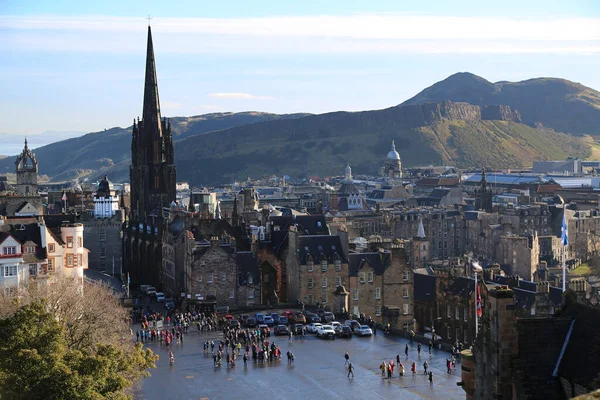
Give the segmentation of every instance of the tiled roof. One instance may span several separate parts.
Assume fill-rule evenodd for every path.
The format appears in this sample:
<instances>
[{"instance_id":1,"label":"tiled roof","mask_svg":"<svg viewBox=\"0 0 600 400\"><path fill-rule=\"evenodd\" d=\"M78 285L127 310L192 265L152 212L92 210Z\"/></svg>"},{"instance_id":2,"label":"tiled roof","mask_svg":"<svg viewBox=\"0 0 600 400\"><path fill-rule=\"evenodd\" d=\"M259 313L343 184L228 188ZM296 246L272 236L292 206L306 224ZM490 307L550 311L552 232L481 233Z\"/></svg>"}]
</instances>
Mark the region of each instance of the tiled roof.
<instances>
[{"instance_id":1,"label":"tiled roof","mask_svg":"<svg viewBox=\"0 0 600 400\"><path fill-rule=\"evenodd\" d=\"M42 247L40 228L37 223L31 223L27 224L17 224L11 225L10 234L22 244L29 241L35 243L36 247L36 254L28 254L24 255L24 259L27 262L37 262L46 258L46 249Z\"/></svg>"},{"instance_id":2,"label":"tiled roof","mask_svg":"<svg viewBox=\"0 0 600 400\"><path fill-rule=\"evenodd\" d=\"M445 291L459 295L470 295L473 293L475 286L474 278L464 277L457 277L450 285Z\"/></svg>"},{"instance_id":3,"label":"tiled roof","mask_svg":"<svg viewBox=\"0 0 600 400\"><path fill-rule=\"evenodd\" d=\"M359 194L360 192L354 183L350 182L346 182L344 183L343 183L338 191L339 196L340 195Z\"/></svg>"},{"instance_id":4,"label":"tiled roof","mask_svg":"<svg viewBox=\"0 0 600 400\"><path fill-rule=\"evenodd\" d=\"M519 355L515 362L518 373L514 374L517 380L527 399L560 400L565 399L559 379L553 377L552 374L557 362L571 322L571 319L547 318L527 318L517 320L518 344Z\"/></svg>"},{"instance_id":5,"label":"tiled roof","mask_svg":"<svg viewBox=\"0 0 600 400\"><path fill-rule=\"evenodd\" d=\"M333 263L336 255L339 257L342 263L347 263L347 256L344 252L341 242L340 236L334 235L308 235L306 236L300 236L298 240L298 256L301 264L306 264L309 255L312 257L314 264L318 264L323 256L329 263Z\"/></svg>"},{"instance_id":6,"label":"tiled roof","mask_svg":"<svg viewBox=\"0 0 600 400\"><path fill-rule=\"evenodd\" d=\"M366 264L370 265L374 269L374 273L377 275L383 274L385 270L390 263L390 252L369 252L367 253L353 253L349 255L349 276L356 276L361 268Z\"/></svg>"}]
</instances>

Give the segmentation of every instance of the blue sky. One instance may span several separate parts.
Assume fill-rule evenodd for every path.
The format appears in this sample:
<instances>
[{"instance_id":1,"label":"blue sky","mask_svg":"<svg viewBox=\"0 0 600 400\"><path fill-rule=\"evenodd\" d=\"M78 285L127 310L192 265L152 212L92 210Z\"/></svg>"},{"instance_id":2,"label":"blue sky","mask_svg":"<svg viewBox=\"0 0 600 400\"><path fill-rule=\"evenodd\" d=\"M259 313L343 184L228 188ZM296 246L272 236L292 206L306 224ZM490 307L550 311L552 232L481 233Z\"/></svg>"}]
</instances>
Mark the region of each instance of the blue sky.
<instances>
[{"instance_id":1,"label":"blue sky","mask_svg":"<svg viewBox=\"0 0 600 400\"><path fill-rule=\"evenodd\" d=\"M0 154L14 153L13 147L22 144L22 135L53 131L70 131L60 138L116 126L127 126L141 114L146 38L146 15L151 15L162 108L164 116L187 116L211 112L256 110L281 113L376 109L398 104L426 87L454 73L467 70L492 81L525 79L542 76L563 77L600 90L600 3L592 1L508 1L489 3L478 1L310 1L104 1L100 2L0 0L0 129ZM50 141L50 133L32 139L33 146Z\"/></svg>"}]
</instances>

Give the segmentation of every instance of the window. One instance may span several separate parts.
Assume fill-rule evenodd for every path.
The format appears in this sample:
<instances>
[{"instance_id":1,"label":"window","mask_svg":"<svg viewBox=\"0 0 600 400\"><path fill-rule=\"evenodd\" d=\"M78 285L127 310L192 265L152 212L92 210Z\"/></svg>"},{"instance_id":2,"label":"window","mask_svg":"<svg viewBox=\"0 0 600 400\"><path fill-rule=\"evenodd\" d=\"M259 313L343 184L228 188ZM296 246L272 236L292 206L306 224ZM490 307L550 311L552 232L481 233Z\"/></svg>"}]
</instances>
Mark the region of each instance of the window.
<instances>
[{"instance_id":1,"label":"window","mask_svg":"<svg viewBox=\"0 0 600 400\"><path fill-rule=\"evenodd\" d=\"M229 297L230 299L234 299L234 291L235 290L231 289L229 291Z\"/></svg>"},{"instance_id":2,"label":"window","mask_svg":"<svg viewBox=\"0 0 600 400\"><path fill-rule=\"evenodd\" d=\"M71 236L67 237L67 248L73 248L73 238L74 237Z\"/></svg>"},{"instance_id":3,"label":"window","mask_svg":"<svg viewBox=\"0 0 600 400\"><path fill-rule=\"evenodd\" d=\"M381 298L381 288L377 287L375 290L375 298L376 300L380 300Z\"/></svg>"},{"instance_id":4,"label":"window","mask_svg":"<svg viewBox=\"0 0 600 400\"><path fill-rule=\"evenodd\" d=\"M322 289L321 298L321 302L322 304L326 304L327 302L327 291L326 289Z\"/></svg>"},{"instance_id":5,"label":"window","mask_svg":"<svg viewBox=\"0 0 600 400\"><path fill-rule=\"evenodd\" d=\"M77 243L78 247L83 247L82 244L82 238L83 237L79 236L77 238Z\"/></svg>"},{"instance_id":6,"label":"window","mask_svg":"<svg viewBox=\"0 0 600 400\"><path fill-rule=\"evenodd\" d=\"M203 280L202 274L198 274L197 278L197 282L201 283Z\"/></svg>"},{"instance_id":7,"label":"window","mask_svg":"<svg viewBox=\"0 0 600 400\"><path fill-rule=\"evenodd\" d=\"M307 268L308 272L313 272L313 263L312 261L308 261L307 264Z\"/></svg>"},{"instance_id":8,"label":"window","mask_svg":"<svg viewBox=\"0 0 600 400\"><path fill-rule=\"evenodd\" d=\"M53 243L49 243L48 246L48 252L52 253L55 252L55 244Z\"/></svg>"},{"instance_id":9,"label":"window","mask_svg":"<svg viewBox=\"0 0 600 400\"><path fill-rule=\"evenodd\" d=\"M213 284L213 274L212 272L208 274L207 283L211 284L212 282Z\"/></svg>"},{"instance_id":10,"label":"window","mask_svg":"<svg viewBox=\"0 0 600 400\"><path fill-rule=\"evenodd\" d=\"M105 241L106 239L106 230L104 229L100 229L99 232L99 240L101 241Z\"/></svg>"},{"instance_id":11,"label":"window","mask_svg":"<svg viewBox=\"0 0 600 400\"><path fill-rule=\"evenodd\" d=\"M463 317L465 322L468 322L468 308L464 308L463 313Z\"/></svg>"},{"instance_id":12,"label":"window","mask_svg":"<svg viewBox=\"0 0 600 400\"><path fill-rule=\"evenodd\" d=\"M221 274L221 280L222 282L226 281L226 274L227 273L223 272Z\"/></svg>"},{"instance_id":13,"label":"window","mask_svg":"<svg viewBox=\"0 0 600 400\"><path fill-rule=\"evenodd\" d=\"M380 316L381 314L381 305L377 305L375 308L375 312L376 316Z\"/></svg>"},{"instance_id":14,"label":"window","mask_svg":"<svg viewBox=\"0 0 600 400\"><path fill-rule=\"evenodd\" d=\"M455 309L455 318L456 320L460 320L460 309L461 308L457 307Z\"/></svg>"},{"instance_id":15,"label":"window","mask_svg":"<svg viewBox=\"0 0 600 400\"><path fill-rule=\"evenodd\" d=\"M307 303L309 304L313 304L313 295L311 294L310 293L307 297Z\"/></svg>"},{"instance_id":16,"label":"window","mask_svg":"<svg viewBox=\"0 0 600 400\"><path fill-rule=\"evenodd\" d=\"M342 283L341 278L342 277L336 276L335 281L335 286L337 287L341 286Z\"/></svg>"},{"instance_id":17,"label":"window","mask_svg":"<svg viewBox=\"0 0 600 400\"><path fill-rule=\"evenodd\" d=\"M248 297L249 299L253 299L255 295L255 289L249 289L248 292Z\"/></svg>"},{"instance_id":18,"label":"window","mask_svg":"<svg viewBox=\"0 0 600 400\"><path fill-rule=\"evenodd\" d=\"M447 304L447 317L450 318L452 317L451 306L450 304Z\"/></svg>"},{"instance_id":19,"label":"window","mask_svg":"<svg viewBox=\"0 0 600 400\"><path fill-rule=\"evenodd\" d=\"M7 277L17 276L17 265L9 265L4 267L4 276Z\"/></svg>"},{"instance_id":20,"label":"window","mask_svg":"<svg viewBox=\"0 0 600 400\"><path fill-rule=\"evenodd\" d=\"M253 278L250 274L248 277L248 284L251 285L253 284Z\"/></svg>"},{"instance_id":21,"label":"window","mask_svg":"<svg viewBox=\"0 0 600 400\"><path fill-rule=\"evenodd\" d=\"M29 264L29 275L32 276L36 276L37 274L37 264Z\"/></svg>"},{"instance_id":22,"label":"window","mask_svg":"<svg viewBox=\"0 0 600 400\"><path fill-rule=\"evenodd\" d=\"M404 298L408 298L409 296L408 288L404 287L406 288L403 288L403 296Z\"/></svg>"},{"instance_id":23,"label":"window","mask_svg":"<svg viewBox=\"0 0 600 400\"><path fill-rule=\"evenodd\" d=\"M100 247L99 251L100 257L101 259L105 259L106 257L106 248L104 247Z\"/></svg>"},{"instance_id":24,"label":"window","mask_svg":"<svg viewBox=\"0 0 600 400\"><path fill-rule=\"evenodd\" d=\"M403 304L403 313L404 315L408 315L409 313L409 304Z\"/></svg>"},{"instance_id":25,"label":"window","mask_svg":"<svg viewBox=\"0 0 600 400\"><path fill-rule=\"evenodd\" d=\"M358 289L354 289L353 292L353 300L358 300L359 298L359 291Z\"/></svg>"},{"instance_id":26,"label":"window","mask_svg":"<svg viewBox=\"0 0 600 400\"><path fill-rule=\"evenodd\" d=\"M410 329L410 324L409 322L405 322L404 321L403 326L404 331L409 331Z\"/></svg>"},{"instance_id":27,"label":"window","mask_svg":"<svg viewBox=\"0 0 600 400\"><path fill-rule=\"evenodd\" d=\"M314 282L312 278L309 278L308 281L308 285L307 285L309 289L312 289L314 286Z\"/></svg>"},{"instance_id":28,"label":"window","mask_svg":"<svg viewBox=\"0 0 600 400\"><path fill-rule=\"evenodd\" d=\"M31 254L35 252L35 246L29 245L27 246L25 246L24 250L26 254Z\"/></svg>"},{"instance_id":29,"label":"window","mask_svg":"<svg viewBox=\"0 0 600 400\"><path fill-rule=\"evenodd\" d=\"M321 264L321 270L322 272L326 272L327 271L327 267L328 267L327 261L322 261Z\"/></svg>"},{"instance_id":30,"label":"window","mask_svg":"<svg viewBox=\"0 0 600 400\"><path fill-rule=\"evenodd\" d=\"M73 267L74 259L74 255L72 254L67 254L67 266L69 267Z\"/></svg>"},{"instance_id":31,"label":"window","mask_svg":"<svg viewBox=\"0 0 600 400\"><path fill-rule=\"evenodd\" d=\"M8 247L3 247L3 255L15 255L16 253L16 246L6 246Z\"/></svg>"},{"instance_id":32,"label":"window","mask_svg":"<svg viewBox=\"0 0 600 400\"><path fill-rule=\"evenodd\" d=\"M327 278L325 277L324 276L321 280L321 285L324 289L325 288L327 287Z\"/></svg>"},{"instance_id":33,"label":"window","mask_svg":"<svg viewBox=\"0 0 600 400\"><path fill-rule=\"evenodd\" d=\"M40 271L40 273L44 275L48 273L49 272L49 268L47 264L41 264Z\"/></svg>"},{"instance_id":34,"label":"window","mask_svg":"<svg viewBox=\"0 0 600 400\"><path fill-rule=\"evenodd\" d=\"M407 271L403 271L402 275L402 279L405 283L406 282L409 280L409 272Z\"/></svg>"},{"instance_id":35,"label":"window","mask_svg":"<svg viewBox=\"0 0 600 400\"><path fill-rule=\"evenodd\" d=\"M368 282L373 282L373 272L368 272Z\"/></svg>"},{"instance_id":36,"label":"window","mask_svg":"<svg viewBox=\"0 0 600 400\"><path fill-rule=\"evenodd\" d=\"M341 261L339 260L335 260L335 269L337 272L341 271Z\"/></svg>"},{"instance_id":37,"label":"window","mask_svg":"<svg viewBox=\"0 0 600 400\"><path fill-rule=\"evenodd\" d=\"M47 269L48 272L53 272L54 270L54 259L52 258L48 258Z\"/></svg>"},{"instance_id":38,"label":"window","mask_svg":"<svg viewBox=\"0 0 600 400\"><path fill-rule=\"evenodd\" d=\"M365 274L364 272L360 272L359 275L359 283L365 283Z\"/></svg>"}]
</instances>

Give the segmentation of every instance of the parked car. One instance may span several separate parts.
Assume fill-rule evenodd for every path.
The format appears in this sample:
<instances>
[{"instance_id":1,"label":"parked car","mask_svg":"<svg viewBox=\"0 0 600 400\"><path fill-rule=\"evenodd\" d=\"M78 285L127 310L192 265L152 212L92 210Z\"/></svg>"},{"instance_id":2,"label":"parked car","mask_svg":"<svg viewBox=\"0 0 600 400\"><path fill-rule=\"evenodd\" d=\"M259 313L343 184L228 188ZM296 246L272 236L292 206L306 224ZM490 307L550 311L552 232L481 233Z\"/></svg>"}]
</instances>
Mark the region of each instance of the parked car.
<instances>
[{"instance_id":1,"label":"parked car","mask_svg":"<svg viewBox=\"0 0 600 400\"><path fill-rule=\"evenodd\" d=\"M151 297L156 295L156 288L155 288L151 286L150 287L146 289L146 295L151 296Z\"/></svg>"},{"instance_id":2,"label":"parked car","mask_svg":"<svg viewBox=\"0 0 600 400\"><path fill-rule=\"evenodd\" d=\"M233 315L229 314L228 313L225 317L225 318L227 321L231 321L235 320L235 317Z\"/></svg>"},{"instance_id":3,"label":"parked car","mask_svg":"<svg viewBox=\"0 0 600 400\"><path fill-rule=\"evenodd\" d=\"M165 300L165 296L163 292L157 292L156 295L156 301L159 302L164 302Z\"/></svg>"},{"instance_id":4,"label":"parked car","mask_svg":"<svg viewBox=\"0 0 600 400\"><path fill-rule=\"evenodd\" d=\"M322 322L327 323L331 322L335 320L335 315L331 312L324 312L322 316L321 315Z\"/></svg>"},{"instance_id":5,"label":"parked car","mask_svg":"<svg viewBox=\"0 0 600 400\"><path fill-rule=\"evenodd\" d=\"M355 320L346 320L344 323L344 325L346 325L350 327L353 331L359 327L361 325Z\"/></svg>"},{"instance_id":6,"label":"parked car","mask_svg":"<svg viewBox=\"0 0 600 400\"><path fill-rule=\"evenodd\" d=\"M285 315L288 319L288 320L294 317L294 312L293 312L290 310L286 310L280 315Z\"/></svg>"},{"instance_id":7,"label":"parked car","mask_svg":"<svg viewBox=\"0 0 600 400\"><path fill-rule=\"evenodd\" d=\"M282 315L283 316L279 316L279 321L278 323L283 325L287 325L289 322L287 317Z\"/></svg>"},{"instance_id":8,"label":"parked car","mask_svg":"<svg viewBox=\"0 0 600 400\"><path fill-rule=\"evenodd\" d=\"M230 323L230 327L235 328L241 327L240 326L240 325L239 321L235 320L232 320Z\"/></svg>"},{"instance_id":9,"label":"parked car","mask_svg":"<svg viewBox=\"0 0 600 400\"><path fill-rule=\"evenodd\" d=\"M305 328L304 329L304 325L300 324L295 324L294 327L294 334L299 335L301 335Z\"/></svg>"},{"instance_id":10,"label":"parked car","mask_svg":"<svg viewBox=\"0 0 600 400\"><path fill-rule=\"evenodd\" d=\"M306 315L307 319L307 323L313 323L317 322L319 323L321 322L321 318L316 314L312 313L307 313Z\"/></svg>"},{"instance_id":11,"label":"parked car","mask_svg":"<svg viewBox=\"0 0 600 400\"><path fill-rule=\"evenodd\" d=\"M144 294L148 293L147 292L147 289L153 286L151 285L140 285L140 292Z\"/></svg>"},{"instance_id":12,"label":"parked car","mask_svg":"<svg viewBox=\"0 0 600 400\"><path fill-rule=\"evenodd\" d=\"M280 317L278 313L274 312L270 314L270 316L273 320L275 324L276 323L277 324L279 320L279 316Z\"/></svg>"},{"instance_id":13,"label":"parked car","mask_svg":"<svg viewBox=\"0 0 600 400\"><path fill-rule=\"evenodd\" d=\"M267 324L262 324L257 327L262 331L260 332L265 332L266 336L270 336L270 331L271 333L269 326L265 325Z\"/></svg>"},{"instance_id":14,"label":"parked car","mask_svg":"<svg viewBox=\"0 0 600 400\"><path fill-rule=\"evenodd\" d=\"M165 304L165 308L168 310L174 310L175 306L175 303L172 301L166 301Z\"/></svg>"},{"instance_id":15,"label":"parked car","mask_svg":"<svg viewBox=\"0 0 600 400\"><path fill-rule=\"evenodd\" d=\"M241 314L239 318L242 322L242 323L246 323L245 322L249 317L249 315L247 314Z\"/></svg>"},{"instance_id":16,"label":"parked car","mask_svg":"<svg viewBox=\"0 0 600 400\"><path fill-rule=\"evenodd\" d=\"M257 323L262 324L264 320L265 316L265 314L263 313L257 313L256 315L255 313L255 318L257 322Z\"/></svg>"},{"instance_id":17,"label":"parked car","mask_svg":"<svg viewBox=\"0 0 600 400\"><path fill-rule=\"evenodd\" d=\"M305 315L301 313L297 313L295 316L295 322L298 324L306 324L307 321Z\"/></svg>"},{"instance_id":18,"label":"parked car","mask_svg":"<svg viewBox=\"0 0 600 400\"><path fill-rule=\"evenodd\" d=\"M345 325L341 325L339 329L336 332L336 333L338 337L351 338L352 336L352 331L350 327Z\"/></svg>"},{"instance_id":19,"label":"parked car","mask_svg":"<svg viewBox=\"0 0 600 400\"><path fill-rule=\"evenodd\" d=\"M321 318L322 318L325 312L325 310L323 309L318 309L314 312Z\"/></svg>"},{"instance_id":20,"label":"parked car","mask_svg":"<svg viewBox=\"0 0 600 400\"><path fill-rule=\"evenodd\" d=\"M228 314L229 312L229 307L227 306L219 306L215 308L215 313L216 311L217 315L221 315Z\"/></svg>"},{"instance_id":21,"label":"parked car","mask_svg":"<svg viewBox=\"0 0 600 400\"><path fill-rule=\"evenodd\" d=\"M255 318L249 317L245 322L246 327L251 328L253 328L257 326L257 322Z\"/></svg>"},{"instance_id":22,"label":"parked car","mask_svg":"<svg viewBox=\"0 0 600 400\"><path fill-rule=\"evenodd\" d=\"M316 332L318 328L319 327L323 325L320 323L313 323L309 325L308 324L307 331L311 333L316 333Z\"/></svg>"},{"instance_id":23,"label":"parked car","mask_svg":"<svg viewBox=\"0 0 600 400\"><path fill-rule=\"evenodd\" d=\"M361 325L356 329L355 329L354 333L360 336L368 336L372 335L372 331L370 327L366 325Z\"/></svg>"},{"instance_id":24,"label":"parked car","mask_svg":"<svg viewBox=\"0 0 600 400\"><path fill-rule=\"evenodd\" d=\"M330 325L321 325L321 326L317 328L317 337L320 337L326 339L330 339L328 338L334 339L335 337L335 331L334 331L332 326Z\"/></svg>"},{"instance_id":25,"label":"parked car","mask_svg":"<svg viewBox=\"0 0 600 400\"><path fill-rule=\"evenodd\" d=\"M342 327L342 324L340 322L334 321L329 324L330 325L331 325L335 332L336 331Z\"/></svg>"},{"instance_id":26,"label":"parked car","mask_svg":"<svg viewBox=\"0 0 600 400\"><path fill-rule=\"evenodd\" d=\"M265 316L263 320L263 323L271 327L275 324L274 320L273 319L271 316Z\"/></svg>"},{"instance_id":27,"label":"parked car","mask_svg":"<svg viewBox=\"0 0 600 400\"><path fill-rule=\"evenodd\" d=\"M283 325L279 324L275 329L275 335L285 335L289 334L289 331L287 326L285 325Z\"/></svg>"}]
</instances>

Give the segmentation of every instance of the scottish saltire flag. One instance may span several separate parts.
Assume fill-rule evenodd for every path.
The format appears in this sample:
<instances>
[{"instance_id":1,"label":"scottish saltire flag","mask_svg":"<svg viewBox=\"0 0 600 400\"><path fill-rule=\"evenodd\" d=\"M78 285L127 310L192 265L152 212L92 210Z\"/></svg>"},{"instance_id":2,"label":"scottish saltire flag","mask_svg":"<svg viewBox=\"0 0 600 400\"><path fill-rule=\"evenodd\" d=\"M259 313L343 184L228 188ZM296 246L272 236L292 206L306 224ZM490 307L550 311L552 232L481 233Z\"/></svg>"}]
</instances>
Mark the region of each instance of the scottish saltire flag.
<instances>
[{"instance_id":1,"label":"scottish saltire flag","mask_svg":"<svg viewBox=\"0 0 600 400\"><path fill-rule=\"evenodd\" d=\"M566 209L563 213L563 217L561 231L561 238L562 246L567 246L569 241L568 236L568 230L566 216Z\"/></svg>"}]
</instances>

